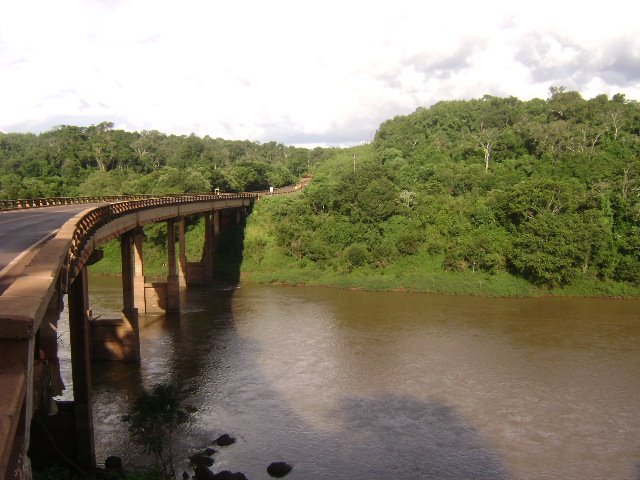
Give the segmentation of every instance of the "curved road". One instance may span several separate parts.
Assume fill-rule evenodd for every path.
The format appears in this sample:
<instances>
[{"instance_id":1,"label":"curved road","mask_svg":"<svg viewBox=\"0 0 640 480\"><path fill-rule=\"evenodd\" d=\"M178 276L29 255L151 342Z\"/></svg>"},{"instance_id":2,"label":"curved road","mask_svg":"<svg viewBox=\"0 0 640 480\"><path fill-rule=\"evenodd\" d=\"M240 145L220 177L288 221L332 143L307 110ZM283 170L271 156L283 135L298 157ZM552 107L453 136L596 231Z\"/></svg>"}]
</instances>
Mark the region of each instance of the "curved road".
<instances>
[{"instance_id":1,"label":"curved road","mask_svg":"<svg viewBox=\"0 0 640 480\"><path fill-rule=\"evenodd\" d=\"M84 210L98 205L99 204L81 204L6 211L0 211L0 294L12 281L12 277L18 272L11 272L16 265L20 263L20 260L42 242L51 236L68 220Z\"/></svg>"}]
</instances>

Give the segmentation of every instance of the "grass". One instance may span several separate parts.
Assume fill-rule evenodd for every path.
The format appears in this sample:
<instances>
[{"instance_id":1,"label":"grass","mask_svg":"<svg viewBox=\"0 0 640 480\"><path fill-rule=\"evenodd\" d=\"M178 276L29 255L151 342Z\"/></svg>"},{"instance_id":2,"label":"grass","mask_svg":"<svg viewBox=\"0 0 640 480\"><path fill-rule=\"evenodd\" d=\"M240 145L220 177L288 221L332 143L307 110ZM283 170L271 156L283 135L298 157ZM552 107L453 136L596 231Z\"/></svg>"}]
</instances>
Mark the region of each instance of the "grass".
<instances>
[{"instance_id":1,"label":"grass","mask_svg":"<svg viewBox=\"0 0 640 480\"><path fill-rule=\"evenodd\" d=\"M352 288L376 291L389 290L402 290L454 294L469 294L493 296L533 296L548 293L533 286L524 280L512 276L504 272L493 275L476 272L447 272L439 268L433 269L434 258L427 255L407 258L383 270L367 266L360 267L350 272L340 272L330 268L322 269L304 261L298 262L293 259L272 254L270 259L266 259L258 264L246 260L242 267L243 279L251 282L298 284Z\"/></svg>"}]
</instances>

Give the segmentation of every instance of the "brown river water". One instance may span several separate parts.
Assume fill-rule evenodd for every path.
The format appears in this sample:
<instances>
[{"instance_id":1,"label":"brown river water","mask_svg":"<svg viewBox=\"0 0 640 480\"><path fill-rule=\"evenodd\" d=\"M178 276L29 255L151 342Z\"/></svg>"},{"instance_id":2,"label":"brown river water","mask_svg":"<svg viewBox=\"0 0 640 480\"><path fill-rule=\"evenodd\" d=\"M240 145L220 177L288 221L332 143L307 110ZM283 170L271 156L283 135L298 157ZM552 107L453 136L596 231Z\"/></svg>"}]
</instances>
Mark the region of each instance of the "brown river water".
<instances>
[{"instance_id":1,"label":"brown river water","mask_svg":"<svg viewBox=\"0 0 640 480\"><path fill-rule=\"evenodd\" d=\"M221 433L231 433L239 441L215 454L214 470L242 471L251 479L269 479L265 469L273 461L286 461L294 466L289 479L640 479L640 301L560 298L506 299L242 284L240 288L226 287L188 290L183 296L184 313L172 318L156 317L141 331L142 365L109 363L94 365L94 411L98 462L110 455L120 455L130 467L146 461L130 438L121 418L139 388L169 381L184 391L188 402L199 409L177 439L178 475L186 466L186 456L207 446ZM95 313L114 316L121 304L118 280L91 278L91 303Z\"/></svg>"}]
</instances>

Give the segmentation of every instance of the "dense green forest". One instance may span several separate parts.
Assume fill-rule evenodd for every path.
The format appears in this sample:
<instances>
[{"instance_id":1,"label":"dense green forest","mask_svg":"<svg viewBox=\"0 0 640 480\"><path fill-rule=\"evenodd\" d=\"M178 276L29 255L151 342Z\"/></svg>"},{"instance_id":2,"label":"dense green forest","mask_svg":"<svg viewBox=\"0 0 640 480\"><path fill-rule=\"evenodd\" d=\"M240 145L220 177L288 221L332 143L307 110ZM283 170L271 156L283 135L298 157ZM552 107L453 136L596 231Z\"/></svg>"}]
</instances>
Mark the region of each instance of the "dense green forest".
<instances>
[{"instance_id":1,"label":"dense green forest","mask_svg":"<svg viewBox=\"0 0 640 480\"><path fill-rule=\"evenodd\" d=\"M30 134L0 133L0 199L31 198L53 196L104 195L144 193L161 194L211 191L215 188L225 191L255 191L290 184L306 171L329 154L331 149L308 149L286 146L273 142L263 144L247 141L232 141L207 137L166 135L156 131L130 132L114 129L112 123L104 122L90 127L62 126L38 135Z\"/></svg>"},{"instance_id":2,"label":"dense green forest","mask_svg":"<svg viewBox=\"0 0 640 480\"><path fill-rule=\"evenodd\" d=\"M617 94L611 99L604 94L586 101L578 93L552 87L549 98L526 101L488 96L470 101L444 101L382 123L371 144L336 153L316 171L312 184L298 197L261 201L250 219L245 249L245 272L256 279L378 288L404 288L438 291L509 294L538 294L550 291L574 294L638 295L640 282L640 105Z\"/></svg>"},{"instance_id":3,"label":"dense green forest","mask_svg":"<svg viewBox=\"0 0 640 480\"><path fill-rule=\"evenodd\" d=\"M64 195L201 192L219 188L224 191L250 191L292 183L303 173L313 172L313 183L299 194L262 199L253 210L245 232L242 272L250 280L376 288L513 295L560 294L640 296L640 104L621 95L583 99L579 93L552 86L548 99L523 100L488 96L473 100L445 101L381 123L372 143L345 149L304 149L276 144L169 135L156 132L124 132L107 122L86 128L65 126L40 134L0 134L0 198ZM150 227L151 249L163 239L161 229ZM199 226L194 223L195 238L200 238ZM101 271L109 271L108 261Z\"/></svg>"}]
</instances>

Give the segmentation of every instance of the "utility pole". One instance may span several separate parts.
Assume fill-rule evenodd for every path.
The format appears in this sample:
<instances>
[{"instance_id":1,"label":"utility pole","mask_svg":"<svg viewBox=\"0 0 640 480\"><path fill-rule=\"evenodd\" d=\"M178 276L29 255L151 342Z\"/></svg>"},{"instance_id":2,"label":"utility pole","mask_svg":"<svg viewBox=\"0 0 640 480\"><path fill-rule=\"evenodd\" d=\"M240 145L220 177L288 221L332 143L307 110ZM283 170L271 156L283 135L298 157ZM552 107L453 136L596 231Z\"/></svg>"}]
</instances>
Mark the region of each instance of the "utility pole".
<instances>
[{"instance_id":1,"label":"utility pole","mask_svg":"<svg viewBox=\"0 0 640 480\"><path fill-rule=\"evenodd\" d=\"M356 155L354 152L353 157L353 170L355 173L356 169Z\"/></svg>"}]
</instances>

